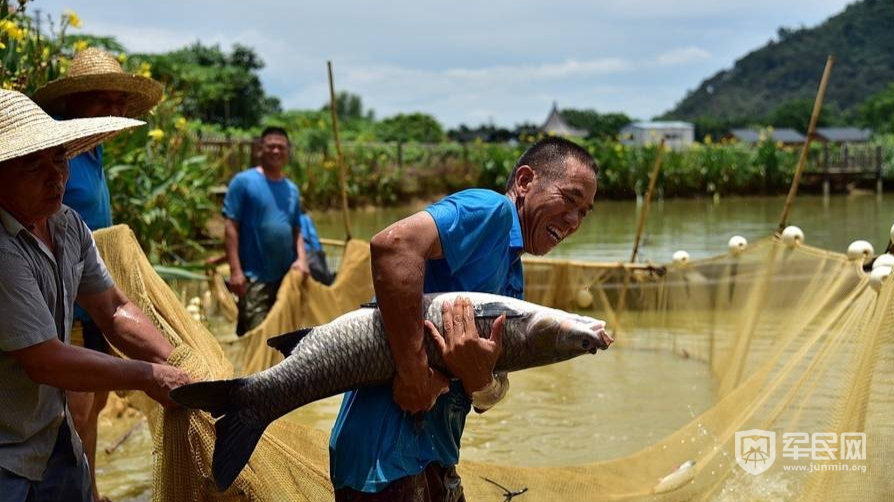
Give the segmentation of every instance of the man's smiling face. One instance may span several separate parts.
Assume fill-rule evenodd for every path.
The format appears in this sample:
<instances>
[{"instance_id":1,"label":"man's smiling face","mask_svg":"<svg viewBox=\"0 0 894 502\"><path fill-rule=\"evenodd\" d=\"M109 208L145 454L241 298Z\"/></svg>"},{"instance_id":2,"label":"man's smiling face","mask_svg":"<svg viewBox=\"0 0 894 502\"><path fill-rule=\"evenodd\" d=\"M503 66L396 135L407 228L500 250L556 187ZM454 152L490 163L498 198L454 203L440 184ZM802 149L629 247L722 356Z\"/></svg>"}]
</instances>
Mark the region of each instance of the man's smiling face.
<instances>
[{"instance_id":1,"label":"man's smiling face","mask_svg":"<svg viewBox=\"0 0 894 502\"><path fill-rule=\"evenodd\" d=\"M534 255L543 255L549 252L559 243L578 229L583 219L592 209L596 191L596 176L592 169L571 158L565 160L565 174L557 179L551 180L539 174L535 174L528 193L525 195L523 205L519 214L524 238L525 251Z\"/></svg>"}]
</instances>

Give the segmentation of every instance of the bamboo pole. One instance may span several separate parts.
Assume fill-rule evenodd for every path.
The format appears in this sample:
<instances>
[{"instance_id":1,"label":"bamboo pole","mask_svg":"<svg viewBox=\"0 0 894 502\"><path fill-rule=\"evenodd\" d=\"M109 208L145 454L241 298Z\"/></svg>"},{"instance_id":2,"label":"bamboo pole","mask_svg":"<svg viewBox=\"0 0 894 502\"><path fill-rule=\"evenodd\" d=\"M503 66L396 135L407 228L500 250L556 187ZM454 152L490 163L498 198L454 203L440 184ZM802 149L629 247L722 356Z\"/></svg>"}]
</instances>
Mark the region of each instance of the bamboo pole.
<instances>
[{"instance_id":1,"label":"bamboo pole","mask_svg":"<svg viewBox=\"0 0 894 502\"><path fill-rule=\"evenodd\" d=\"M665 144L665 138L662 138L659 144L653 169L651 173L643 209L640 215L638 227L636 233L635 240L630 262L635 263L641 239L642 234L648 214L653 193L657 182L657 178L660 170Z\"/></svg>"},{"instance_id":2,"label":"bamboo pole","mask_svg":"<svg viewBox=\"0 0 894 502\"><path fill-rule=\"evenodd\" d=\"M341 191L341 197L343 217L347 242L351 239L351 229L348 212L346 182L346 170L340 142L334 85L333 71L331 61L327 61L330 96L330 109L337 155L337 162L339 170L339 176Z\"/></svg>"},{"instance_id":3,"label":"bamboo pole","mask_svg":"<svg viewBox=\"0 0 894 502\"><path fill-rule=\"evenodd\" d=\"M787 196L777 231L778 234L785 228L790 211L796 195L801 177L806 164L810 145L815 136L816 126L819 119L826 90L831 71L835 61L835 56L829 55L827 60L816 96L814 105L808 128L807 134L789 192Z\"/></svg>"},{"instance_id":4,"label":"bamboo pole","mask_svg":"<svg viewBox=\"0 0 894 502\"><path fill-rule=\"evenodd\" d=\"M634 265L636 259L650 206L662 162L665 145L665 138L662 138L658 146L655 162L651 174L642 212L641 212L632 253L630 263ZM620 334L622 329L620 320L626 307L626 296L629 286L631 271L625 267L624 274L624 279L622 287L616 307L615 325L615 333Z\"/></svg>"}]
</instances>

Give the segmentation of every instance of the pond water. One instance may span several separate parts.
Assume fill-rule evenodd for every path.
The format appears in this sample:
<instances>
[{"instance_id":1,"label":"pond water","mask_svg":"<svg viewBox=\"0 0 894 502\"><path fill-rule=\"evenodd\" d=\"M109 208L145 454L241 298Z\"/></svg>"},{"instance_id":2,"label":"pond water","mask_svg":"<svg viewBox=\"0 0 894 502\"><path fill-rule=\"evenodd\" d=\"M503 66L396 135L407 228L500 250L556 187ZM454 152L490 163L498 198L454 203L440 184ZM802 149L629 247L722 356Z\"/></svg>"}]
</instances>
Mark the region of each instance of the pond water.
<instances>
[{"instance_id":1,"label":"pond water","mask_svg":"<svg viewBox=\"0 0 894 502\"><path fill-rule=\"evenodd\" d=\"M709 198L657 200L652 202L639 254L641 261L669 262L673 253L680 249L688 251L693 258L705 257L726 252L729 237L740 234L752 242L770 235L777 227L784 203L784 197L732 197L715 200ZM787 223L799 226L805 233L807 244L842 252L856 239L869 240L878 250L886 244L894 217L894 193L878 197L873 194L828 197L800 195L795 202ZM597 199L594 210L584 221L580 229L556 248L548 257L598 261L629 261L641 207L635 201L601 201ZM379 230L398 219L423 209L424 204L397 208L350 211L352 236L367 240ZM341 239L345 236L341 212L312 214L321 236Z\"/></svg>"},{"instance_id":2,"label":"pond water","mask_svg":"<svg viewBox=\"0 0 894 502\"><path fill-rule=\"evenodd\" d=\"M511 376L511 392L501 404L483 415L470 415L462 447L463 458L522 466L571 465L617 457L634 452L666 436L714 404L715 384L705 363L668 352L615 349L593 356L585 356L562 364L520 372ZM674 251L685 248L695 259L725 252L729 237L740 233L752 242L768 235L776 227L784 201L779 197L708 200L674 200L654 202L640 256L644 260L667 262ZM804 229L807 244L843 252L849 243L859 238L871 241L878 251L885 246L894 216L894 194L881 198L872 195L843 197L799 197L789 221ZM129 431L139 419L103 421L100 431L98 474L101 490L116 500L148 500L151 478L151 441L145 423L117 450L109 456L101 451ZM560 245L550 256L586 260L609 261L628 260L640 208L634 202L600 201L579 232ZM425 206L418 205L394 209L351 212L352 235L368 240L377 230ZM329 431L341 401L339 396L306 406L284 418ZM341 238L344 234L340 212L314 214L321 237ZM216 322L215 329L220 339L232 338L233 326Z\"/></svg>"}]
</instances>

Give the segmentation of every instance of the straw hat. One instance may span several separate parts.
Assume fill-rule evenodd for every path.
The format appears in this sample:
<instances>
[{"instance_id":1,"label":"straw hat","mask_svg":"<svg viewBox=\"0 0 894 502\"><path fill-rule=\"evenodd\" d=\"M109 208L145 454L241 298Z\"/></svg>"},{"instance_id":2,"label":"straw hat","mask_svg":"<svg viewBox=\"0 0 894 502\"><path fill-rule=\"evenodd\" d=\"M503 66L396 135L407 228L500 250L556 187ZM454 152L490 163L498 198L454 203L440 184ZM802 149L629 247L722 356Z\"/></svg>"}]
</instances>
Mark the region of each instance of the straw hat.
<instances>
[{"instance_id":1,"label":"straw hat","mask_svg":"<svg viewBox=\"0 0 894 502\"><path fill-rule=\"evenodd\" d=\"M15 91L0 90L0 162L16 158L57 146L63 146L66 150L66 155L70 158L97 145L120 131L142 125L144 122L127 118L113 117L90 118L58 121L53 119L25 95Z\"/></svg>"},{"instance_id":2,"label":"straw hat","mask_svg":"<svg viewBox=\"0 0 894 502\"><path fill-rule=\"evenodd\" d=\"M163 87L159 82L149 78L124 72L115 57L104 51L94 48L88 48L75 55L66 75L47 84L36 91L33 96L33 100L50 113L58 113L61 109L63 97L71 94L94 91L114 91L126 93L128 98L126 116L134 118L143 115L153 108L161 99Z\"/></svg>"}]
</instances>

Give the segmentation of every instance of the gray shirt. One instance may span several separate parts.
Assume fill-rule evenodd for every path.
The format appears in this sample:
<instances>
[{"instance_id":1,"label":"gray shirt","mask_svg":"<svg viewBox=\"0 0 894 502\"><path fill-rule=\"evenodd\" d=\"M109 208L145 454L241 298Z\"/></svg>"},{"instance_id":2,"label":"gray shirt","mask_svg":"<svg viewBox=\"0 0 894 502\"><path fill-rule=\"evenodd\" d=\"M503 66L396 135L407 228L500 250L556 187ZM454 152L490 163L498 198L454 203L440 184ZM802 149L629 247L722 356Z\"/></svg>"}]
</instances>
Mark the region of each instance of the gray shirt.
<instances>
[{"instance_id":1,"label":"gray shirt","mask_svg":"<svg viewBox=\"0 0 894 502\"><path fill-rule=\"evenodd\" d=\"M0 207L0 351L0 461L0 468L32 480L40 480L53 449L60 426L65 419L72 432L72 447L78 460L83 457L80 441L72 425L63 390L36 383L29 378L24 368L8 352L25 348L56 338L69 344L75 298L80 293L99 293L113 286L111 278L97 250L91 233L77 212L63 205L59 212L49 218L48 225L55 249L54 253L9 213Z\"/></svg>"}]
</instances>

